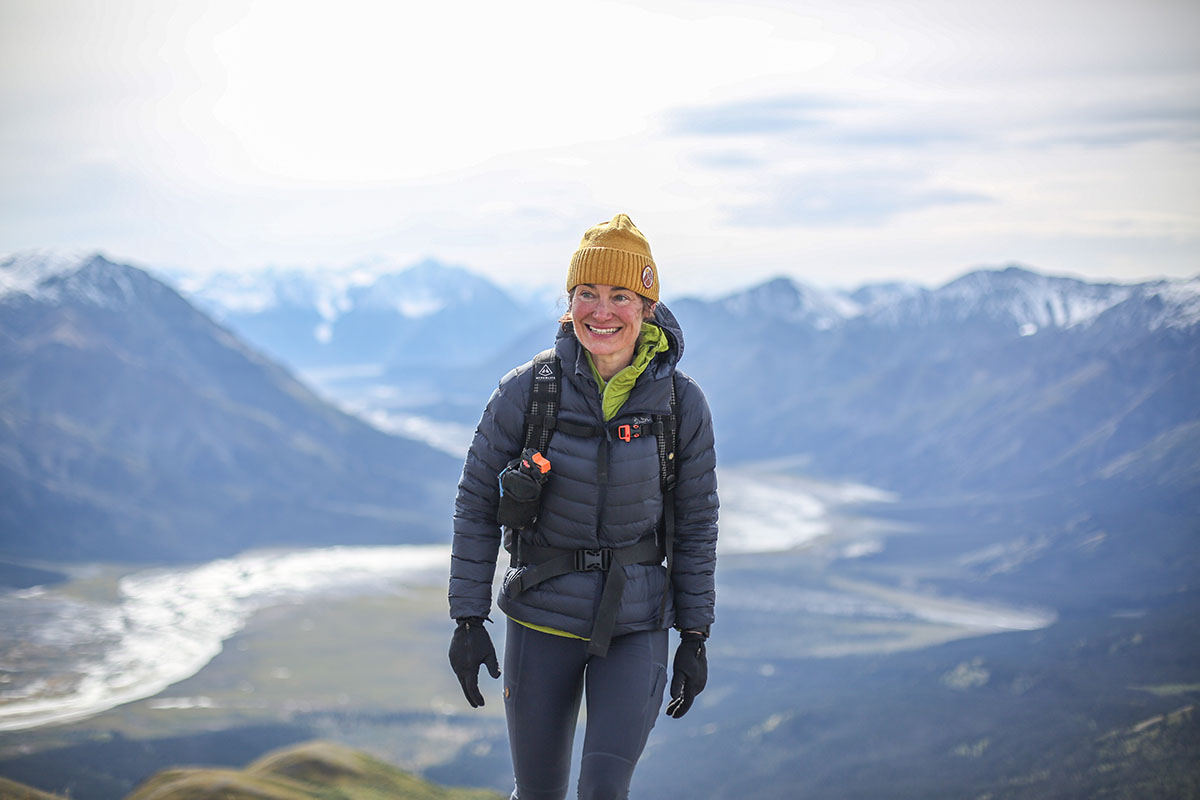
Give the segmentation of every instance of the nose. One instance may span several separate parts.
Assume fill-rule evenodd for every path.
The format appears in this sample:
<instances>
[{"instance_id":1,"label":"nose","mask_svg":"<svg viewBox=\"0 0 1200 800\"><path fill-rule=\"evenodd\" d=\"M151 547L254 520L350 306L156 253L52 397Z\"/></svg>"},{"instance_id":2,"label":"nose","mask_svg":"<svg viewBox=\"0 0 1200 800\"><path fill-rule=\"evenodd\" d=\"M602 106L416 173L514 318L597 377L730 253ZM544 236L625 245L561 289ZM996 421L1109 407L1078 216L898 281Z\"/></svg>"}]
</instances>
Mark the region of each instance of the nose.
<instances>
[{"instance_id":1,"label":"nose","mask_svg":"<svg viewBox=\"0 0 1200 800\"><path fill-rule=\"evenodd\" d=\"M605 298L601 298L596 303L593 309L592 314L593 318L606 319L612 316L614 312L609 300Z\"/></svg>"}]
</instances>

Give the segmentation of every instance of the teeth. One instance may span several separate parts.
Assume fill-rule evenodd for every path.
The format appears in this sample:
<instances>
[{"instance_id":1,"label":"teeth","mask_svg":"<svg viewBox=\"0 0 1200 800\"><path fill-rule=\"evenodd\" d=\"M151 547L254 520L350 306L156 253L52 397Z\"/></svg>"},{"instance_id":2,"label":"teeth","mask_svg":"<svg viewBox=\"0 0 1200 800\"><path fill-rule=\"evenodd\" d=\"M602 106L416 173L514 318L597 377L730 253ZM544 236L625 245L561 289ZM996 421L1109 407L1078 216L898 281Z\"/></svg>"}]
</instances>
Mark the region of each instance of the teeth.
<instances>
[{"instance_id":1,"label":"teeth","mask_svg":"<svg viewBox=\"0 0 1200 800\"><path fill-rule=\"evenodd\" d=\"M619 329L615 327L611 328L599 328L592 326L588 326L589 330L590 330L594 333L602 335L608 335L614 333Z\"/></svg>"}]
</instances>

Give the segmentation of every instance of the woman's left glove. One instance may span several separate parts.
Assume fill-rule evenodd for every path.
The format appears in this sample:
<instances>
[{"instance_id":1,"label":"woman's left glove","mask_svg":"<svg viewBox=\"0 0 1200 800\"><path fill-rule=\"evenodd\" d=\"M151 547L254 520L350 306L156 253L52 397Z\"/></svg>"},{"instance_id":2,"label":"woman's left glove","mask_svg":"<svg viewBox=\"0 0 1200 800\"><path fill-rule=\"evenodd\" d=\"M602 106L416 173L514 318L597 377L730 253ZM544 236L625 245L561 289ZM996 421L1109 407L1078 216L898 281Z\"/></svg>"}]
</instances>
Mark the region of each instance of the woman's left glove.
<instances>
[{"instance_id":1,"label":"woman's left glove","mask_svg":"<svg viewBox=\"0 0 1200 800\"><path fill-rule=\"evenodd\" d=\"M449 660L464 692L465 697L473 708L482 707L485 702L478 685L479 665L486 665L492 678L499 678L501 673L492 641L483 626L484 617L466 617L457 620L457 626L453 636L449 651Z\"/></svg>"},{"instance_id":2,"label":"woman's left glove","mask_svg":"<svg viewBox=\"0 0 1200 800\"><path fill-rule=\"evenodd\" d=\"M683 716L690 708L695 698L705 687L707 680L707 662L704 642L707 637L704 633L695 631L684 631L674 657L671 690L671 699L666 708L666 714L677 719Z\"/></svg>"}]
</instances>

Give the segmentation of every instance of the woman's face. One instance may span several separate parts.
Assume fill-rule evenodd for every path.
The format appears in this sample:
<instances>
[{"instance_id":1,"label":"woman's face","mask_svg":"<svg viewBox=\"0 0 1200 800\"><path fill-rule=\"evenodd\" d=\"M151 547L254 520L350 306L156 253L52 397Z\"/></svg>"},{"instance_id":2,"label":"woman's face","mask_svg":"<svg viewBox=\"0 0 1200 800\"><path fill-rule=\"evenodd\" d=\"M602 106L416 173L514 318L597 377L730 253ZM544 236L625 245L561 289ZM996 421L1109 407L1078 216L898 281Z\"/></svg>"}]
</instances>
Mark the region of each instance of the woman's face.
<instances>
[{"instance_id":1,"label":"woman's face","mask_svg":"<svg viewBox=\"0 0 1200 800\"><path fill-rule=\"evenodd\" d=\"M633 353L644 317L642 297L628 289L607 285L581 284L574 288L570 305L574 331L581 344L595 357L605 357L628 356L628 361L632 361Z\"/></svg>"}]
</instances>

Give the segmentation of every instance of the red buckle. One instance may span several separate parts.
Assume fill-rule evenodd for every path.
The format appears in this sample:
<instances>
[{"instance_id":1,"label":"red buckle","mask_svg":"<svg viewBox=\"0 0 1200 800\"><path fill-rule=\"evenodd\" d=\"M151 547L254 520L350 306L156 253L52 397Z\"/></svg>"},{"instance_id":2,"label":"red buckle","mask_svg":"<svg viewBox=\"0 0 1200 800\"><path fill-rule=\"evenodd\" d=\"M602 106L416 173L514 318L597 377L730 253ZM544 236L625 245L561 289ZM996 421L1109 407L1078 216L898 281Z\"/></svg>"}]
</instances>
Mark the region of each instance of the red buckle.
<instances>
[{"instance_id":1,"label":"red buckle","mask_svg":"<svg viewBox=\"0 0 1200 800\"><path fill-rule=\"evenodd\" d=\"M640 424L634 424L632 425L626 424L618 427L617 432L619 437L622 441L629 442L633 439L641 437Z\"/></svg>"}]
</instances>

